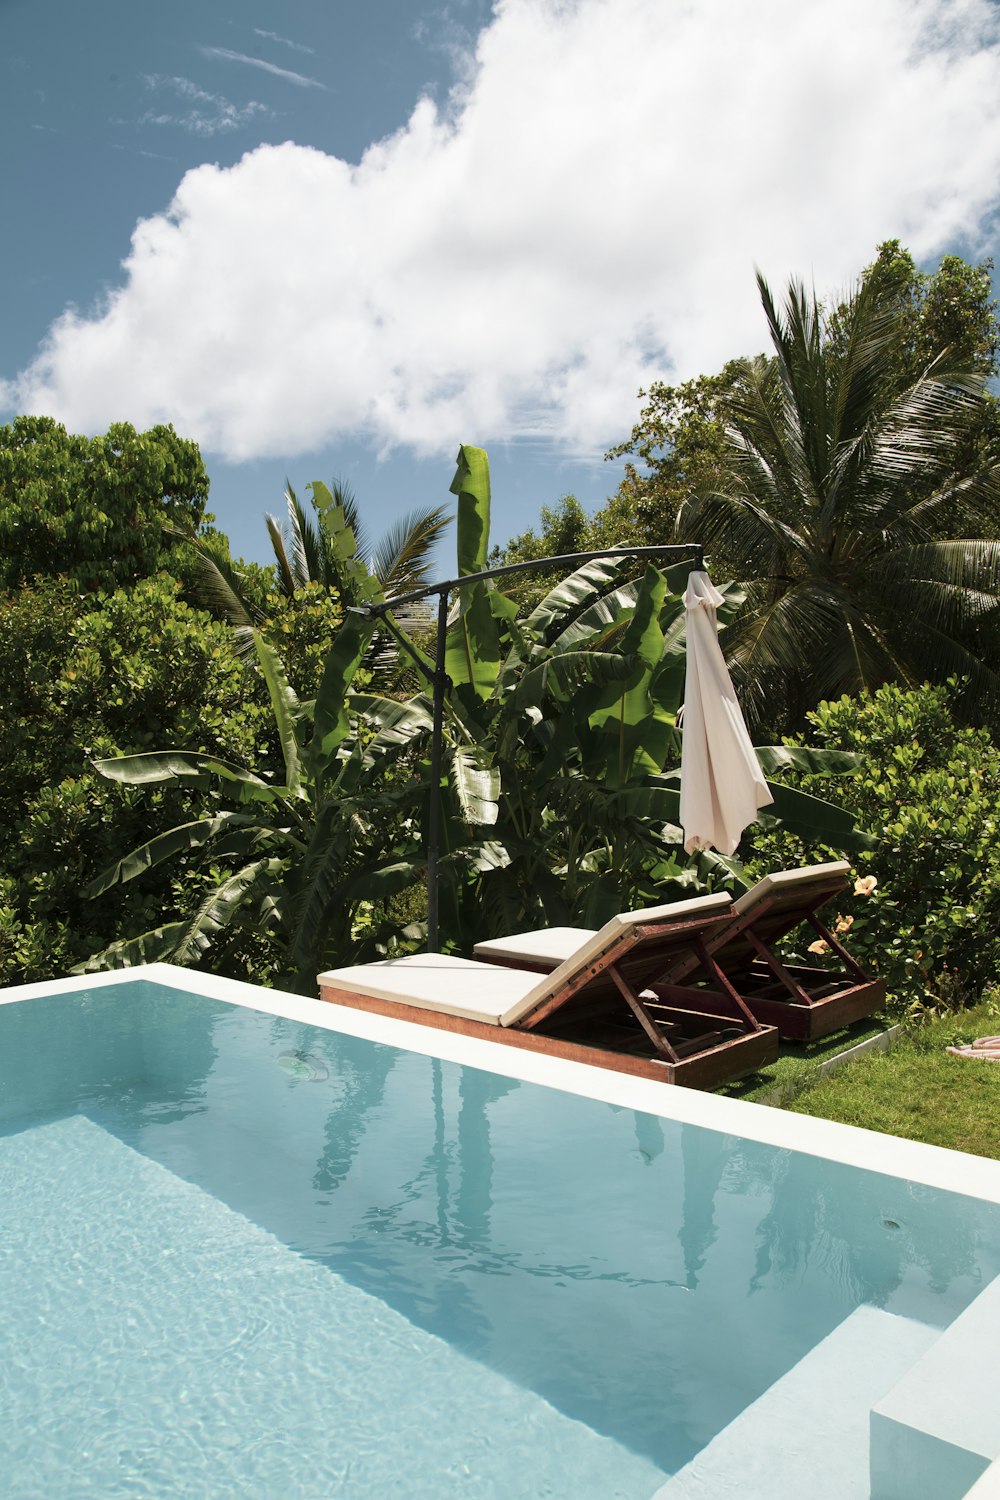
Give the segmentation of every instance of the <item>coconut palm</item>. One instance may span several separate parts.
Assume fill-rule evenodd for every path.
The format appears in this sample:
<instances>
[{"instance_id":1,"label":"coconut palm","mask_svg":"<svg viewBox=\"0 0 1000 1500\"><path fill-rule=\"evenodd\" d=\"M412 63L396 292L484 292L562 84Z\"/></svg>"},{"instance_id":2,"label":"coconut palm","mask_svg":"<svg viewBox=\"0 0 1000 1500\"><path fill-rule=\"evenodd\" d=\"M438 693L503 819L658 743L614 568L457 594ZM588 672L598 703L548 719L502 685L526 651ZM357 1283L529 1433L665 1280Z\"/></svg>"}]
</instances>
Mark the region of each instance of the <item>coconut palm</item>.
<instances>
[{"instance_id":1,"label":"coconut palm","mask_svg":"<svg viewBox=\"0 0 1000 1500\"><path fill-rule=\"evenodd\" d=\"M678 535L717 549L745 583L747 600L728 631L727 650L749 719L773 728L795 728L805 711L825 699L895 681L909 685L952 677L967 679L966 699L996 719L1000 702L1000 677L984 662L988 632L997 624L1000 542L983 539L996 529L999 466L993 453L970 471L957 458L989 399L983 375L944 349L914 374L898 375L899 304L864 284L837 309L835 325L825 323L820 304L795 280L780 311L763 277L757 279L775 353L742 362L740 377L726 403L726 486L688 499L678 515Z\"/></svg>"},{"instance_id":2,"label":"coconut palm","mask_svg":"<svg viewBox=\"0 0 1000 1500\"><path fill-rule=\"evenodd\" d=\"M285 497L288 520L284 526L271 514L265 518L275 558L279 587L289 597L310 583L336 588L346 603L354 603L352 573L344 567L345 560L325 519L336 507L343 511L343 521L354 537L353 559L363 561L369 574L378 580L384 594L391 597L418 588L426 581L430 554L451 521L445 505L404 513L374 545L367 536L356 498L349 484L336 478L329 487L317 482L310 486L316 519L310 519L290 483L286 480Z\"/></svg>"},{"instance_id":3,"label":"coconut palm","mask_svg":"<svg viewBox=\"0 0 1000 1500\"><path fill-rule=\"evenodd\" d=\"M275 558L275 573L280 592L290 601L311 584L335 591L346 608L377 595L390 597L416 589L426 581L432 550L451 522L446 505L404 513L373 546L365 533L357 500L349 485L336 479L330 488L318 481L310 485L315 521L308 515L287 479L285 497L288 519L284 526L270 513L265 519ZM216 536L200 536L190 529L173 533L190 543L198 554L200 596L205 605L221 613L235 627L239 649L244 656L252 655L254 628L264 623L265 613L247 589L242 570L228 555L228 549ZM383 677L394 672L399 660L396 641L382 630L370 641L365 665Z\"/></svg>"}]
</instances>

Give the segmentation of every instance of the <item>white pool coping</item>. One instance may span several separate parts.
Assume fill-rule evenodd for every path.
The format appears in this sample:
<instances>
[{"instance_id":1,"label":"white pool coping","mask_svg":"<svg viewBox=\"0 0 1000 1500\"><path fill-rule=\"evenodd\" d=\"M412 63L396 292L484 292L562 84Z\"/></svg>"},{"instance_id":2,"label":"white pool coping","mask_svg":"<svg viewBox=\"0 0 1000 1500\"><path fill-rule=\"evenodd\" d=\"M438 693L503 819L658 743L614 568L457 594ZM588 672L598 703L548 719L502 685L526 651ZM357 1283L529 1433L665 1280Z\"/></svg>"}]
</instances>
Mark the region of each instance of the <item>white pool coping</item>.
<instances>
[{"instance_id":1,"label":"white pool coping","mask_svg":"<svg viewBox=\"0 0 1000 1500\"><path fill-rule=\"evenodd\" d=\"M365 1039L733 1136L755 1141L993 1203L1000 1203L1000 1162L767 1106L640 1078L370 1012L161 963L87 976L77 976L0 990L0 1005L88 989L146 981Z\"/></svg>"}]
</instances>

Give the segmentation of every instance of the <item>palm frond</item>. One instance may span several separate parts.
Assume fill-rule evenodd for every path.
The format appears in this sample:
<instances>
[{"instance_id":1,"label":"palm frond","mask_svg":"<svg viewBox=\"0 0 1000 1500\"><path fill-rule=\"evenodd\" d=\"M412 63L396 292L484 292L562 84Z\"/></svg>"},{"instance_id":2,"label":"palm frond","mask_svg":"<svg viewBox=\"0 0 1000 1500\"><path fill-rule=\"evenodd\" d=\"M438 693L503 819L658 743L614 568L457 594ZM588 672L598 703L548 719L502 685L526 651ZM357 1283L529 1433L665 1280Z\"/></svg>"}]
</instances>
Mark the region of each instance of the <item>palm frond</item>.
<instances>
[{"instance_id":1,"label":"palm frond","mask_svg":"<svg viewBox=\"0 0 1000 1500\"><path fill-rule=\"evenodd\" d=\"M355 556L366 563L372 554L372 546L365 528L357 498L350 483L339 476L331 480L330 490L335 504L343 509L346 523L355 536Z\"/></svg>"},{"instance_id":2,"label":"palm frond","mask_svg":"<svg viewBox=\"0 0 1000 1500\"><path fill-rule=\"evenodd\" d=\"M305 512L290 482L286 479L285 496L292 553L290 561L290 570L298 588L302 588L311 582L327 584L324 550L318 529Z\"/></svg>"},{"instance_id":3,"label":"palm frond","mask_svg":"<svg viewBox=\"0 0 1000 1500\"><path fill-rule=\"evenodd\" d=\"M261 623L263 617L260 611L243 590L241 573L229 554L227 546L219 538L203 537L192 530L171 524L165 528L168 533L188 543L194 549L197 569L197 595L200 603L210 611L220 615L235 627L237 655L246 658L253 650L253 628Z\"/></svg>"},{"instance_id":4,"label":"palm frond","mask_svg":"<svg viewBox=\"0 0 1000 1500\"><path fill-rule=\"evenodd\" d=\"M899 549L880 558L874 579L885 605L920 617L936 628L961 636L1000 611L1000 541L972 539L929 543Z\"/></svg>"},{"instance_id":5,"label":"palm frond","mask_svg":"<svg viewBox=\"0 0 1000 1500\"><path fill-rule=\"evenodd\" d=\"M296 583L294 571L287 555L284 533L280 524L274 516L268 514L264 519L275 557L279 586L287 598L292 599L296 591Z\"/></svg>"},{"instance_id":6,"label":"palm frond","mask_svg":"<svg viewBox=\"0 0 1000 1500\"><path fill-rule=\"evenodd\" d=\"M452 521L445 505L411 512L399 518L378 542L369 565L387 595L402 594L418 588L426 581L429 563L433 549Z\"/></svg>"}]
</instances>

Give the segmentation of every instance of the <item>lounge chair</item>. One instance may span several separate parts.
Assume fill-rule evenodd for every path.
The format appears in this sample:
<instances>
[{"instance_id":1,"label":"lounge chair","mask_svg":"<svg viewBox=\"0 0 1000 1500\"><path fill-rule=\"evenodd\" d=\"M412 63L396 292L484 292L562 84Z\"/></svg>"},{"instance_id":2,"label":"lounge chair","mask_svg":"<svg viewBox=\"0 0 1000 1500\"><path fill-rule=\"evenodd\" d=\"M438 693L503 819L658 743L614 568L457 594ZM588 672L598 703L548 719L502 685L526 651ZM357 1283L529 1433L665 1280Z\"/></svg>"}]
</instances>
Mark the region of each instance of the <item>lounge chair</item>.
<instances>
[{"instance_id":1,"label":"lounge chair","mask_svg":"<svg viewBox=\"0 0 1000 1500\"><path fill-rule=\"evenodd\" d=\"M724 893L620 915L573 947L542 976L517 967L441 955L420 955L333 970L319 976L320 996L324 1000L672 1083L704 1088L754 1071L777 1056L777 1032L756 1019L725 981L705 946L718 927L732 922L732 899ZM650 987L683 957L717 984L712 1007L702 1001L693 1009L658 999Z\"/></svg>"},{"instance_id":2,"label":"lounge chair","mask_svg":"<svg viewBox=\"0 0 1000 1500\"><path fill-rule=\"evenodd\" d=\"M724 977L759 1023L775 1026L783 1039L815 1040L874 1012L885 999L885 984L866 974L817 915L817 910L846 889L850 867L842 861L769 874L735 902L730 917L705 934L705 947ZM474 952L478 959L543 972L591 935L586 928L543 929L476 945ZM655 986L658 997L667 1003L690 1007L715 1006L717 981L706 978L705 967L692 952L684 952L665 965ZM805 922L840 962L836 969L784 961L775 945Z\"/></svg>"}]
</instances>

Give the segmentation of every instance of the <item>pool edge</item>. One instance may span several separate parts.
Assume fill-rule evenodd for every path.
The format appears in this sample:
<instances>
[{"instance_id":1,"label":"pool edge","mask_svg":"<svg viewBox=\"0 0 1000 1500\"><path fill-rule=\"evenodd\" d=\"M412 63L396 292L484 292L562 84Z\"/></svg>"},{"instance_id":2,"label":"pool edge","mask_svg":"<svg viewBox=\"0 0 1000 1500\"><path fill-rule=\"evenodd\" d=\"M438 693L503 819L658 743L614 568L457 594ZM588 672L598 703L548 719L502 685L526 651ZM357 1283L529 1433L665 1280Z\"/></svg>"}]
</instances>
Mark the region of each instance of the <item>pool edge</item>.
<instances>
[{"instance_id":1,"label":"pool edge","mask_svg":"<svg viewBox=\"0 0 1000 1500\"><path fill-rule=\"evenodd\" d=\"M615 1073L588 1064L551 1057L327 1002L163 963L159 963L87 976L75 976L0 990L0 1005L65 993L145 981L395 1047L699 1127L822 1158L945 1191L1000 1204L1000 1162L835 1122L787 1112L773 1107Z\"/></svg>"}]
</instances>

